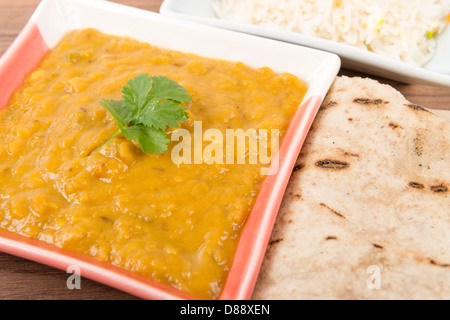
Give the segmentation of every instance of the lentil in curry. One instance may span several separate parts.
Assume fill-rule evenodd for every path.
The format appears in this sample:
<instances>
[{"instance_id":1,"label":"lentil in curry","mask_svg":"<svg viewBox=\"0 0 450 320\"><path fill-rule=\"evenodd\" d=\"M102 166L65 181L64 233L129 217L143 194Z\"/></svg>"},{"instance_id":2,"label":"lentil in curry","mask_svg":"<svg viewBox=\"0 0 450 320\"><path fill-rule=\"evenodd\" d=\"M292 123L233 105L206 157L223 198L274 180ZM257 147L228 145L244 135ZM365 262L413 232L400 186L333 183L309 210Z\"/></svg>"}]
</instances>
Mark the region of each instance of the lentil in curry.
<instances>
[{"instance_id":1,"label":"lentil in curry","mask_svg":"<svg viewBox=\"0 0 450 320\"><path fill-rule=\"evenodd\" d=\"M91 152L119 129L112 117L99 103L99 98L120 99L122 88L128 80L142 73L167 76L187 89L194 101L188 106L190 119L181 126L193 133L193 121L202 121L203 129L279 129L284 132L307 90L305 85L292 74L277 74L267 67L253 69L241 63L217 60L159 48L128 38L106 35L92 29L72 31L48 54L0 112L0 229L44 241L65 249L87 255L174 287L199 298L218 298L226 280L243 224L250 212L264 178L260 173L261 165L173 164L170 151L175 143L169 144L169 151L160 155L145 154L132 142L122 137L116 138L98 153Z\"/></svg>"}]
</instances>

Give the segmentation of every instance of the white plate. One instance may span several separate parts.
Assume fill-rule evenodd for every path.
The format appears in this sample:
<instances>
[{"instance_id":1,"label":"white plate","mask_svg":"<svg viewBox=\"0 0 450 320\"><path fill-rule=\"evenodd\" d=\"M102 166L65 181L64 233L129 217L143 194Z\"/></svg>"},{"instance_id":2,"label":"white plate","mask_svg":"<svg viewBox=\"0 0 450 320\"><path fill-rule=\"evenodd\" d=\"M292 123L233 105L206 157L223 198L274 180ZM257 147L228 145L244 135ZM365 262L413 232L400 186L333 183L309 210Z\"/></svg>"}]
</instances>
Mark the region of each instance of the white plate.
<instances>
[{"instance_id":1,"label":"white plate","mask_svg":"<svg viewBox=\"0 0 450 320\"><path fill-rule=\"evenodd\" d=\"M264 27L218 19L215 15L212 6L213 0L164 0L160 10L161 14L172 16L210 25L251 34L279 40L335 53L341 57L344 68L367 73L382 77L407 83L423 83L450 87L450 27L445 32L439 36L437 52L432 61L423 68L414 66L358 48L344 44L301 34Z\"/></svg>"}]
</instances>

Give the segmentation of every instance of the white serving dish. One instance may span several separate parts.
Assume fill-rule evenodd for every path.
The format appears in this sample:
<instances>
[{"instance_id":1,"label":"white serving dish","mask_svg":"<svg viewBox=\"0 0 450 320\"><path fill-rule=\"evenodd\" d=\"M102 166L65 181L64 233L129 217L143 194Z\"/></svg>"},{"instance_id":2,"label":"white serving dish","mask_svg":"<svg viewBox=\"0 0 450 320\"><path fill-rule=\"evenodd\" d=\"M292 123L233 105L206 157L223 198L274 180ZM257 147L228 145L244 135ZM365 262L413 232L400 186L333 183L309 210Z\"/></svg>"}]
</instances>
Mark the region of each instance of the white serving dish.
<instances>
[{"instance_id":1,"label":"white serving dish","mask_svg":"<svg viewBox=\"0 0 450 320\"><path fill-rule=\"evenodd\" d=\"M433 59L423 68L414 66L368 51L344 44L296 33L231 21L221 20L217 18L212 8L212 0L164 0L160 10L161 14L184 19L213 26L260 36L318 49L334 53L341 57L343 67L357 71L367 73L386 78L407 83L420 83L450 87L450 26L438 39L438 49Z\"/></svg>"}]
</instances>

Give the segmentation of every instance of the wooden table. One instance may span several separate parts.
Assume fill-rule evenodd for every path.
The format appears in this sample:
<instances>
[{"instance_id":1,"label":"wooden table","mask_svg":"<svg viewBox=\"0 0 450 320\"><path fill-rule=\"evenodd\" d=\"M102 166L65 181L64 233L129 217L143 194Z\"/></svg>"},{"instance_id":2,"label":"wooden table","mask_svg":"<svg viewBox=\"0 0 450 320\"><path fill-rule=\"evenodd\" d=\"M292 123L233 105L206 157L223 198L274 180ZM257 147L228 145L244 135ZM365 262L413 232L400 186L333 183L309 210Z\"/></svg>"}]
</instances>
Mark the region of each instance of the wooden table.
<instances>
[{"instance_id":1,"label":"wooden table","mask_svg":"<svg viewBox=\"0 0 450 320\"><path fill-rule=\"evenodd\" d=\"M69 276L65 272L9 255L0 253L0 299L136 299L135 297L86 279L82 278L81 290L67 290L66 281ZM40 0L0 0L0 56L4 53L26 23L38 4ZM434 109L450 110L450 89L423 85L409 85L378 78L375 78L383 83L390 84L405 95L411 102ZM158 11L163 0L114 0L120 3L152 11ZM340 75L371 77L371 76L342 69Z\"/></svg>"}]
</instances>

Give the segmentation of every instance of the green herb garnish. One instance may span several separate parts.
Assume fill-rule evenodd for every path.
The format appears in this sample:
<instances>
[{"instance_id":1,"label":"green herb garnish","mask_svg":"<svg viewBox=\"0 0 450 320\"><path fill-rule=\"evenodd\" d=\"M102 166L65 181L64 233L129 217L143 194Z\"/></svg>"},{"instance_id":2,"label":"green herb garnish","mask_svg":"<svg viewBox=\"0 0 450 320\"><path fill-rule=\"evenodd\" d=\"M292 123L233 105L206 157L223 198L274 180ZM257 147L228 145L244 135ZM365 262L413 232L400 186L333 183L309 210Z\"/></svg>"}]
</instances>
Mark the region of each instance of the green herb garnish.
<instances>
[{"instance_id":1,"label":"green herb garnish","mask_svg":"<svg viewBox=\"0 0 450 320\"><path fill-rule=\"evenodd\" d=\"M187 108L181 104L186 103L192 100L187 90L177 83L167 77L159 76L150 76L147 74L141 74L133 79L129 80L122 90L122 100L108 100L104 99L100 100L101 105L110 112L115 119L119 127L119 131L112 136L103 144L93 152L98 151L112 140L122 134L129 139L138 142L144 153L159 154L168 151L168 142L166 128L176 128L188 118Z\"/></svg>"}]
</instances>

